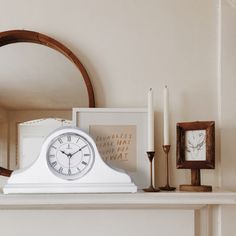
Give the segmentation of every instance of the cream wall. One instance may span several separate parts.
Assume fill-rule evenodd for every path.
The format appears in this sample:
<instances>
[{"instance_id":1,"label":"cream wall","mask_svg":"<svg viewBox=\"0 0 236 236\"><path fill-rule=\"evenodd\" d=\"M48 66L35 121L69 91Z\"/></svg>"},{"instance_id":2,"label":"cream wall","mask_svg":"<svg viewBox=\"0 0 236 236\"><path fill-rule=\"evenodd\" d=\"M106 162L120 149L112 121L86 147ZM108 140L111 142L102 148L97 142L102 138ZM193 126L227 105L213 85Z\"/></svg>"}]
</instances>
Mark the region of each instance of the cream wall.
<instances>
[{"instance_id":1,"label":"cream wall","mask_svg":"<svg viewBox=\"0 0 236 236\"><path fill-rule=\"evenodd\" d=\"M236 21L236 0L234 5L230 5L226 0L222 5L222 94L221 98L222 110L221 114L222 122L221 136L222 164L222 184L226 187L236 191L236 175L235 166L236 168L235 153L236 127L236 114L235 110L236 94L235 95L236 81L235 77L236 75L236 68L235 64L236 60L236 46L235 42L236 38L236 28L234 24Z\"/></svg>"},{"instance_id":2,"label":"cream wall","mask_svg":"<svg viewBox=\"0 0 236 236\"><path fill-rule=\"evenodd\" d=\"M236 97L235 91L236 85L236 68L235 64L236 60L236 46L235 42L236 38L236 29L235 25L236 21L236 1L223 1L222 4L222 63L221 106L222 111L221 114L222 125L221 132L221 155L222 177L222 184L224 187L234 191L236 191L236 163L235 152L236 130L236 111L235 107ZM236 207L222 207L222 231L228 236L235 236L235 227Z\"/></svg>"},{"instance_id":3,"label":"cream wall","mask_svg":"<svg viewBox=\"0 0 236 236\"><path fill-rule=\"evenodd\" d=\"M221 93L219 69L219 0L213 0L108 0L43 0L39 1L33 0L0 0L0 31L12 29L27 29L41 32L53 37L67 45L81 60L90 75L95 92L97 107L141 107L146 106L147 92L151 86L154 91L154 102L156 113L155 144L158 155L157 171L157 184L162 186L165 182L164 171L164 157L161 150L162 136L163 86L168 84L170 91L171 129L171 142L172 146L171 159L171 172L173 185L190 182L190 174L188 170L175 170L175 130L176 122L182 121L205 120L215 120L217 129L217 166L216 170L203 171L202 182L216 186L220 184L221 171L218 165L220 158L220 138L219 125L222 117L222 126L227 123L229 131L234 125L231 112L224 97L227 91L227 87L232 88L234 73L230 74L230 81L224 84L225 75L223 65L222 100ZM223 184L228 183L228 168L231 159L234 164L233 152L226 148L228 144L227 140L232 134L223 132L221 141L223 146L221 152L222 160L226 155L230 158L222 162ZM231 54L231 47L235 47L232 39L229 45L225 43L227 53ZM220 112L222 102L222 111L227 110L223 117ZM234 216L233 211L226 216ZM14 218L17 222L17 217L13 211ZM228 223L223 220L225 224L225 231ZM236 25L232 24L231 32ZM231 123L225 120L228 116ZM235 186L232 180L230 187ZM229 59L225 58L225 66ZM232 56L231 62L233 66L234 61Z\"/></svg>"},{"instance_id":4,"label":"cream wall","mask_svg":"<svg viewBox=\"0 0 236 236\"><path fill-rule=\"evenodd\" d=\"M159 158L159 170L157 168L158 184L164 184L165 179L163 171L164 159L161 147L162 143L162 133L163 87L167 84L170 90L172 165L173 184L189 182L189 171L181 170L175 171L175 126L177 121L204 120L218 120L217 93L217 0L183 0L179 1L173 0L122 0L118 1L104 0L81 0L63 1L53 0L31 1L27 0L19 1L2 1L0 12L0 31L17 28L35 30L49 35L63 42L78 55L91 77L94 87L97 106L102 107L141 107L146 106L148 89L152 87L155 93L156 127L156 148ZM217 170L213 171L206 171L210 182L217 186Z\"/></svg>"}]
</instances>

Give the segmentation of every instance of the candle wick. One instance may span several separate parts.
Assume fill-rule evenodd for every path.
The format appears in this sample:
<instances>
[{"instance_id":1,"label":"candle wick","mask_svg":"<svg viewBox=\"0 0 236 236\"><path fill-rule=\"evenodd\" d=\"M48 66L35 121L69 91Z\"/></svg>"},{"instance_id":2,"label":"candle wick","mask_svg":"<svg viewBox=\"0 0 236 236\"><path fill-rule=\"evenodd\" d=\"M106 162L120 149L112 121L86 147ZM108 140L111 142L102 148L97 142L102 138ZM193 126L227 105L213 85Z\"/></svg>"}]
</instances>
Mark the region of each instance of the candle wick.
<instances>
[{"instance_id":1,"label":"candle wick","mask_svg":"<svg viewBox=\"0 0 236 236\"><path fill-rule=\"evenodd\" d=\"M148 89L151 91L152 91L152 88Z\"/></svg>"},{"instance_id":2,"label":"candle wick","mask_svg":"<svg viewBox=\"0 0 236 236\"><path fill-rule=\"evenodd\" d=\"M165 88L168 88L167 84L166 86L165 84Z\"/></svg>"}]
</instances>

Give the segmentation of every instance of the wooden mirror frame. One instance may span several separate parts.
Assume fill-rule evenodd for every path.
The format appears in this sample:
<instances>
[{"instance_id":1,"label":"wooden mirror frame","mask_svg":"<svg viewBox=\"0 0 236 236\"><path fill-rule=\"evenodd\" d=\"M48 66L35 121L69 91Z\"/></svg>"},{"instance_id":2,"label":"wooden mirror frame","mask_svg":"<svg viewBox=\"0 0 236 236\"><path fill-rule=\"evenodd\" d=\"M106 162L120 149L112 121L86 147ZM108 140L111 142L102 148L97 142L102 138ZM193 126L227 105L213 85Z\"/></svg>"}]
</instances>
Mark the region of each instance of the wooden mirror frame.
<instances>
[{"instance_id":1,"label":"wooden mirror frame","mask_svg":"<svg viewBox=\"0 0 236 236\"><path fill-rule=\"evenodd\" d=\"M51 48L61 53L69 59L80 71L82 75L87 88L88 95L89 101L89 107L95 107L95 102L93 88L88 74L86 70L80 61L71 50L70 50L65 46L56 40L46 35L37 32L25 30L12 30L8 31L0 32L0 47L10 44L15 43L22 42L26 42L40 44Z\"/></svg>"},{"instance_id":2,"label":"wooden mirror frame","mask_svg":"<svg viewBox=\"0 0 236 236\"><path fill-rule=\"evenodd\" d=\"M40 44L51 48L57 51L65 56L78 68L81 73L87 88L89 103L89 107L95 107L95 101L93 88L88 74L82 63L80 61L75 55L74 53L61 43L54 39L46 35L37 32L25 30L8 30L10 31L6 31L0 32L0 47L10 44L21 42L27 42L31 43ZM0 175L6 176L10 176L12 172L12 170L7 169L0 167Z\"/></svg>"}]
</instances>

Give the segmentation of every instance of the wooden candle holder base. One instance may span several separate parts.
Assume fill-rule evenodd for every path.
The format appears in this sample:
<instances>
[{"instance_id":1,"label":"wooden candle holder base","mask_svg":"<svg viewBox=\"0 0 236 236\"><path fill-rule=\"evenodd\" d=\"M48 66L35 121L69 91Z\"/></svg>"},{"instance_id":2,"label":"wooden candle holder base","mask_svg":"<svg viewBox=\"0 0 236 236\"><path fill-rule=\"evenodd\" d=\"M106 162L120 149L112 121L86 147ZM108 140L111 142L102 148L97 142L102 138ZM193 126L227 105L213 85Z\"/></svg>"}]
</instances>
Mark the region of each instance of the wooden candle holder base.
<instances>
[{"instance_id":1,"label":"wooden candle holder base","mask_svg":"<svg viewBox=\"0 0 236 236\"><path fill-rule=\"evenodd\" d=\"M180 191L196 192L212 192L212 186L202 185L198 186L190 185L180 185L179 188Z\"/></svg>"},{"instance_id":2,"label":"wooden candle holder base","mask_svg":"<svg viewBox=\"0 0 236 236\"><path fill-rule=\"evenodd\" d=\"M153 188L155 187L151 186L142 190L145 192L159 192L161 191L157 188Z\"/></svg>"},{"instance_id":3,"label":"wooden candle holder base","mask_svg":"<svg viewBox=\"0 0 236 236\"><path fill-rule=\"evenodd\" d=\"M159 187L160 190L165 191L174 191L177 189L175 187L171 187L168 185L167 185L163 187Z\"/></svg>"},{"instance_id":4,"label":"wooden candle holder base","mask_svg":"<svg viewBox=\"0 0 236 236\"><path fill-rule=\"evenodd\" d=\"M212 186L202 185L201 186L200 169L191 169L191 185L180 185L179 188L180 191L198 192L212 192Z\"/></svg>"}]
</instances>

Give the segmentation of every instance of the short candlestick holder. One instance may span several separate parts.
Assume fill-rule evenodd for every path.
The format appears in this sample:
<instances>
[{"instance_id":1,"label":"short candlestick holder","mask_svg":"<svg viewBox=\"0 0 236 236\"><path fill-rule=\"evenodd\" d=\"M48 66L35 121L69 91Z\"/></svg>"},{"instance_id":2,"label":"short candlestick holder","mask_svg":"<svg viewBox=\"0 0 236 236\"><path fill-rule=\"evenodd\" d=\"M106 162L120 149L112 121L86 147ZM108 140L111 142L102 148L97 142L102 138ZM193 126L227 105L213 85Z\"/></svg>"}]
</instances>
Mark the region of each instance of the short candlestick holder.
<instances>
[{"instance_id":1,"label":"short candlestick holder","mask_svg":"<svg viewBox=\"0 0 236 236\"><path fill-rule=\"evenodd\" d=\"M155 152L153 151L148 151L147 154L150 164L150 186L147 188L143 189L143 191L148 192L159 192L160 190L159 188L155 188L153 185L153 167L152 169L153 163L152 165L155 154Z\"/></svg>"},{"instance_id":2,"label":"short candlestick holder","mask_svg":"<svg viewBox=\"0 0 236 236\"><path fill-rule=\"evenodd\" d=\"M171 187L169 184L169 167L168 160L168 156L170 149L171 145L163 145L163 151L165 152L166 160L166 185L164 187L160 187L160 190L167 191L173 191L177 188L174 187Z\"/></svg>"}]
</instances>

